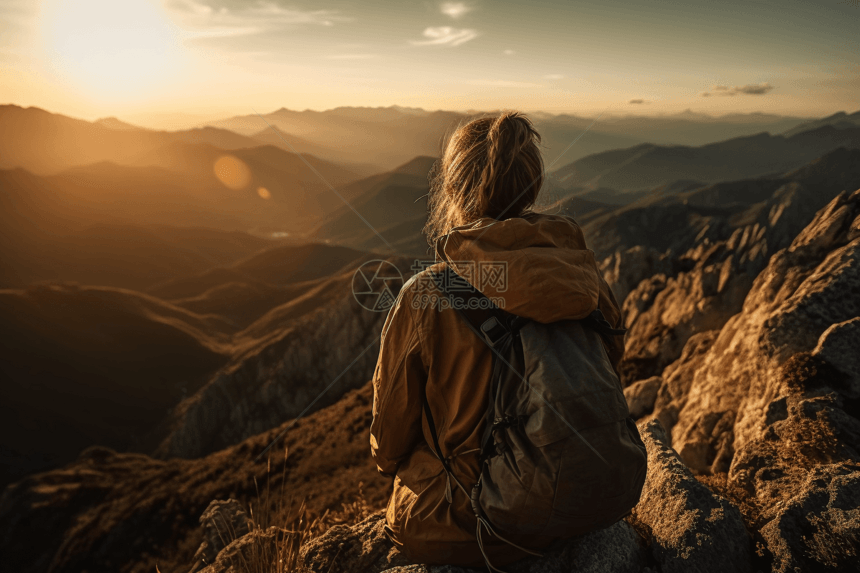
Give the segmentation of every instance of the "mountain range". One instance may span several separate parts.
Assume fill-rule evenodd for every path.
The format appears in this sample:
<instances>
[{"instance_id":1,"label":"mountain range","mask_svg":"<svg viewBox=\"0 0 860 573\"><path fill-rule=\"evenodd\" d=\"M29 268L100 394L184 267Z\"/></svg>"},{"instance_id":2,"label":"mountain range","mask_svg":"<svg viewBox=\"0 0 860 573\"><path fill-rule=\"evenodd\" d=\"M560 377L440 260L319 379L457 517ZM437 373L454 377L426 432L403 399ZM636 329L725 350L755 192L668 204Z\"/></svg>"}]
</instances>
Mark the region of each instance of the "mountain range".
<instances>
[{"instance_id":1,"label":"mountain range","mask_svg":"<svg viewBox=\"0 0 860 573\"><path fill-rule=\"evenodd\" d=\"M353 292L360 267L384 260L407 278L415 258L427 256L423 229L429 184L442 136L472 114L403 108L340 108L323 112L276 111L263 117L280 131L260 128L258 115L242 116L179 132L147 130L111 117L89 122L9 105L0 107L0 424L0 552L15 571L135 571L186 567L204 538L197 521L213 499L260 503L259 485L285 488L318 516L357 502L360 482L368 505L381 510L391 482L377 474L367 448L372 376L386 313L367 310ZM629 571L679 570L685 562L664 548L675 547L692 561L737 570L838 570L846 561L823 547L833 539L849 548L859 528L839 511L856 511L860 465L856 347L856 250L859 237L860 133L856 112L809 121L781 116L610 118L594 135L591 154L562 156L549 175L537 211L571 215L579 225L622 309L628 331L620 372L629 406L649 447L649 485L640 505L593 554L633 555ZM556 152L591 120L536 112L534 119ZM335 558L349 529L345 524L319 537L319 554ZM627 135L633 125L656 136L645 143ZM255 458L272 442L271 465ZM677 529L685 523L699 545ZM359 552L377 542L362 537Z\"/></svg>"}]
</instances>

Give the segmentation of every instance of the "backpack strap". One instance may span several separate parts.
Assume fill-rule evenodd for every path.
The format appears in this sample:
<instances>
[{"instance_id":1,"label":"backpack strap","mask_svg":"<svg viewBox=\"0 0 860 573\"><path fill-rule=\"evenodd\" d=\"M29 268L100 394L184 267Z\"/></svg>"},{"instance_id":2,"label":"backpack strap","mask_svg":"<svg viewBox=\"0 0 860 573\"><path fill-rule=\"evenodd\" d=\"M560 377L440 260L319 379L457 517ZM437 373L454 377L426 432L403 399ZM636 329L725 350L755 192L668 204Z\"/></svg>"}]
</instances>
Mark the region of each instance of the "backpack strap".
<instances>
[{"instance_id":1,"label":"backpack strap","mask_svg":"<svg viewBox=\"0 0 860 573\"><path fill-rule=\"evenodd\" d=\"M450 301L451 305L463 318L472 331L482 340L490 346L494 346L510 331L511 315L506 313L454 271L447 263L443 272L432 272L432 277L438 289ZM464 289L455 291L448 287L453 284L463 285Z\"/></svg>"},{"instance_id":2,"label":"backpack strap","mask_svg":"<svg viewBox=\"0 0 860 573\"><path fill-rule=\"evenodd\" d=\"M505 366L498 358L498 353L505 354L505 346L510 343L511 336L526 320L505 312L474 287L453 293L447 285L468 283L447 264L445 270L440 273L434 272L432 277L439 291L449 299L451 308L455 309L470 329L492 350L491 355L492 362L490 383L488 389L486 424L481 440L481 462L495 454L493 431L498 425L510 422L495 419L496 392Z\"/></svg>"}]
</instances>

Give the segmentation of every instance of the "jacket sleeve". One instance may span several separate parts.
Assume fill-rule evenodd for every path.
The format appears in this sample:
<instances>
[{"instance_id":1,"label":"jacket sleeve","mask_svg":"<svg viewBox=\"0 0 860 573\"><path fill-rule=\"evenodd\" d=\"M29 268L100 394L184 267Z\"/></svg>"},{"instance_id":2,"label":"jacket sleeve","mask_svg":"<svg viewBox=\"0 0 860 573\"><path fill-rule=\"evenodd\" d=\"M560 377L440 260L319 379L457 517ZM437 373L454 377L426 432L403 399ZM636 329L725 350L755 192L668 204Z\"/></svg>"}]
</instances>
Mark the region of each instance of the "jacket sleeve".
<instances>
[{"instance_id":1,"label":"jacket sleeve","mask_svg":"<svg viewBox=\"0 0 860 573\"><path fill-rule=\"evenodd\" d=\"M370 437L371 453L381 474L393 477L401 463L405 461L422 438L422 389L426 381L426 372L420 354L421 347L419 335L412 316L412 310L402 296L398 298L383 326L379 356L372 382L374 393Z\"/></svg>"}]
</instances>

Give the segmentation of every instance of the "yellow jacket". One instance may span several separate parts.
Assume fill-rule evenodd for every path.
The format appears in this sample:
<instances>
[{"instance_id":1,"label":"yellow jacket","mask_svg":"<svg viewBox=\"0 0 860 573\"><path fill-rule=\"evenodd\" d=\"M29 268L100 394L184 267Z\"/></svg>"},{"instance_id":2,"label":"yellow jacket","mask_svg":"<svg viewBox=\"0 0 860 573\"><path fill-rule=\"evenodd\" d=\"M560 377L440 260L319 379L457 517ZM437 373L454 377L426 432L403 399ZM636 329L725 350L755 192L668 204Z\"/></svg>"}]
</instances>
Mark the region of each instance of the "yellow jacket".
<instances>
[{"instance_id":1,"label":"yellow jacket","mask_svg":"<svg viewBox=\"0 0 860 573\"><path fill-rule=\"evenodd\" d=\"M492 365L491 351L469 328L455 310L432 305L436 291L428 277L429 270L444 270L445 261L417 274L404 285L383 326L380 354L373 379L374 395L370 447L380 473L394 476L394 490L387 508L386 531L395 545L415 562L477 567L485 565L475 537L476 521L468 497L452 484L452 503L446 501L447 475L431 449L432 439L422 408L422 386L426 388L427 399L436 425L443 457L449 458L452 471L467 488L473 486L479 476L479 446L485 422L489 379ZM599 307L613 328L623 326L619 306L597 267L593 252L587 248L581 229L571 218L555 215L531 214L498 222L488 217L453 231L439 247L455 269L487 297L503 299L504 310L542 323L583 318ZM484 536L484 547L493 565L500 566L528 555L490 536ZM510 541L538 550L557 539L509 535ZM624 347L618 336L605 348L616 371ZM480 273L490 262L495 269L506 268L505 276L481 277Z\"/></svg>"}]
</instances>

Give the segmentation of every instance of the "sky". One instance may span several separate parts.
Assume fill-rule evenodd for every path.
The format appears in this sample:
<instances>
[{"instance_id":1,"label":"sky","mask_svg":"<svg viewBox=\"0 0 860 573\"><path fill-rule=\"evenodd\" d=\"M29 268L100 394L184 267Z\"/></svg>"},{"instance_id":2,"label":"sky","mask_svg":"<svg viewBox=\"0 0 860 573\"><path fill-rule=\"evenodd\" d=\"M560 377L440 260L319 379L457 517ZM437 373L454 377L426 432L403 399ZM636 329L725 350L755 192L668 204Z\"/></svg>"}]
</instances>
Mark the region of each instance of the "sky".
<instances>
[{"instance_id":1,"label":"sky","mask_svg":"<svg viewBox=\"0 0 860 573\"><path fill-rule=\"evenodd\" d=\"M856 0L799 1L721 0L672 2L663 0L406 2L401 0L0 0L0 103L34 106L84 119L113 116L151 127L169 128L183 122L271 111L279 108L324 110L340 106L400 106L450 110L516 109L581 115L664 115L688 110L713 115L759 112L811 117L860 110L860 3Z\"/></svg>"}]
</instances>

